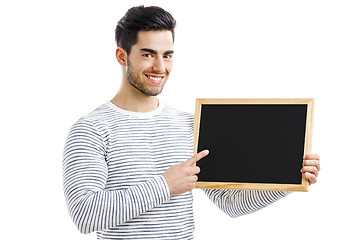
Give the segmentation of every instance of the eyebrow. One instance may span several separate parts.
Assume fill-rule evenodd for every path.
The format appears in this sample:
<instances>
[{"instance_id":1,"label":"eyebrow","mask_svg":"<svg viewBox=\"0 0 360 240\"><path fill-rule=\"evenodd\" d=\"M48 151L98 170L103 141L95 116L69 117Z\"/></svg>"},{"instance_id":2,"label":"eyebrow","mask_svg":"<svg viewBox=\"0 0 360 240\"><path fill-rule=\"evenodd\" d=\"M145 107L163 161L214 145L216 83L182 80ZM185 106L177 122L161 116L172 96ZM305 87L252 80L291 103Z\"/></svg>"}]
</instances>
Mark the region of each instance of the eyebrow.
<instances>
[{"instance_id":1,"label":"eyebrow","mask_svg":"<svg viewBox=\"0 0 360 240\"><path fill-rule=\"evenodd\" d=\"M141 51L148 52L153 54L157 54L159 53L155 50L147 48L142 48ZM172 50L167 50L169 51L165 51L164 55L172 54L175 52Z\"/></svg>"}]
</instances>

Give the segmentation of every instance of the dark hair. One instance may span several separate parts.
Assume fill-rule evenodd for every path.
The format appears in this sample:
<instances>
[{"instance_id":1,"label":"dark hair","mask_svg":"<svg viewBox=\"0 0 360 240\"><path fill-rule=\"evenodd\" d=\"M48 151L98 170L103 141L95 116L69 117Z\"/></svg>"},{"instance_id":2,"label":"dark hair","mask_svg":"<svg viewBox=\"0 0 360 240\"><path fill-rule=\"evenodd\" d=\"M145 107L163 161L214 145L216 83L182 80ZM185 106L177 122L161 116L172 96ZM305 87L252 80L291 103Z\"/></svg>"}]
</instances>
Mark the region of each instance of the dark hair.
<instances>
[{"instance_id":1,"label":"dark hair","mask_svg":"<svg viewBox=\"0 0 360 240\"><path fill-rule=\"evenodd\" d=\"M145 7L143 5L131 8L130 8L123 17L119 21L115 30L115 38L117 46L123 48L129 55L132 46L137 43L138 39L138 32L142 30L146 31L155 30L167 30L171 31L174 41L174 31L176 24L176 22L172 15L163 9L155 6Z\"/></svg>"}]
</instances>

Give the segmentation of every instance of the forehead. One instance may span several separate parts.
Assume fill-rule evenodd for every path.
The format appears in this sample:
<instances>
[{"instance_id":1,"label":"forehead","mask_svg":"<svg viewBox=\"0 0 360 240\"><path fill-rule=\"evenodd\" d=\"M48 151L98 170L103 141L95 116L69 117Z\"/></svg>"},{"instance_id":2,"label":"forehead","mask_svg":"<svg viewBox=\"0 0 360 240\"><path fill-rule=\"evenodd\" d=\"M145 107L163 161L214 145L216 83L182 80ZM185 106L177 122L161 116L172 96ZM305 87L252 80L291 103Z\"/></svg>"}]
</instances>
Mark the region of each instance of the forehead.
<instances>
[{"instance_id":1,"label":"forehead","mask_svg":"<svg viewBox=\"0 0 360 240\"><path fill-rule=\"evenodd\" d=\"M158 31L154 30L150 30L152 31L139 31L138 34L138 40L136 44L132 46L132 48L136 48L137 50L145 48L151 49L155 50L159 52L163 52L174 49L173 48L173 39L171 31L165 30Z\"/></svg>"}]
</instances>

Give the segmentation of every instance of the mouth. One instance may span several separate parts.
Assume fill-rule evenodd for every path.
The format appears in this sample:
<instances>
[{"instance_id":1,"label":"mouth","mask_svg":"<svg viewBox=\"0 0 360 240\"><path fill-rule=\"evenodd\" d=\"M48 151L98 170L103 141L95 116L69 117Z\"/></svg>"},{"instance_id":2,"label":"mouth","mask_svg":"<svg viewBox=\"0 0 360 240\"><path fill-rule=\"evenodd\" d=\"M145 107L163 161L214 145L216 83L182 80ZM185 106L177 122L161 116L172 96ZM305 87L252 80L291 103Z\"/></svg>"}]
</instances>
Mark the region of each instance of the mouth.
<instances>
[{"instance_id":1,"label":"mouth","mask_svg":"<svg viewBox=\"0 0 360 240\"><path fill-rule=\"evenodd\" d=\"M145 75L150 82L154 84L161 84L165 78L166 75L155 75L145 74Z\"/></svg>"}]
</instances>

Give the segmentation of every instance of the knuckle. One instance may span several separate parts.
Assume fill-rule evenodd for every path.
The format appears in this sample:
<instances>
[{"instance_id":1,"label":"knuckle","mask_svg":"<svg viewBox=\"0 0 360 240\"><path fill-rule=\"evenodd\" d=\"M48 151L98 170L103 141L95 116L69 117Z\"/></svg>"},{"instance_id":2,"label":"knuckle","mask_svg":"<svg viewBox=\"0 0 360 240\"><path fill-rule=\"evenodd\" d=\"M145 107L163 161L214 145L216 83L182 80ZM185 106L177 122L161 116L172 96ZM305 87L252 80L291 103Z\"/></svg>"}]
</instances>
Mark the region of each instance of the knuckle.
<instances>
[{"instance_id":1,"label":"knuckle","mask_svg":"<svg viewBox=\"0 0 360 240\"><path fill-rule=\"evenodd\" d=\"M311 174L317 174L318 170L316 166L307 166L303 168L304 172Z\"/></svg>"},{"instance_id":2,"label":"knuckle","mask_svg":"<svg viewBox=\"0 0 360 240\"><path fill-rule=\"evenodd\" d=\"M304 164L307 166L311 166L313 162L311 162L313 161L308 159L306 160L305 160Z\"/></svg>"},{"instance_id":3,"label":"knuckle","mask_svg":"<svg viewBox=\"0 0 360 240\"><path fill-rule=\"evenodd\" d=\"M312 183L315 183L317 180L316 176L313 174L309 173L305 173L305 177Z\"/></svg>"},{"instance_id":4,"label":"knuckle","mask_svg":"<svg viewBox=\"0 0 360 240\"><path fill-rule=\"evenodd\" d=\"M319 172L317 168L315 166L314 175L317 177L319 173Z\"/></svg>"}]
</instances>

